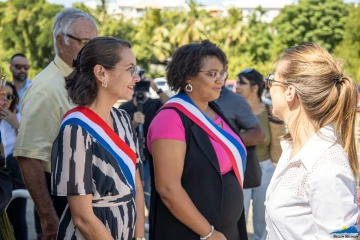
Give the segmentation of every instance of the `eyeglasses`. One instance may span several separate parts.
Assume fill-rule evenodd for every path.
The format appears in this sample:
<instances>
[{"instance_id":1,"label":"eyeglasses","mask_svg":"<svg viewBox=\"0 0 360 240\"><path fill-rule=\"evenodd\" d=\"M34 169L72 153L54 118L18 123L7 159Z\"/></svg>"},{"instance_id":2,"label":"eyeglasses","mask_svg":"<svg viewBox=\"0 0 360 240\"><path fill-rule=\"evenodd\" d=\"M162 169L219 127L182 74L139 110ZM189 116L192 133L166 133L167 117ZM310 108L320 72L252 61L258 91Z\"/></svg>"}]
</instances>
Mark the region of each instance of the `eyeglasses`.
<instances>
[{"instance_id":1,"label":"eyeglasses","mask_svg":"<svg viewBox=\"0 0 360 240\"><path fill-rule=\"evenodd\" d=\"M70 34L63 34L66 36L70 38L79 42L81 46L83 46L87 44L90 40L91 39L83 38L84 39L78 38Z\"/></svg>"},{"instance_id":2,"label":"eyeglasses","mask_svg":"<svg viewBox=\"0 0 360 240\"><path fill-rule=\"evenodd\" d=\"M132 67L126 69L126 71L130 71L131 77L132 77L136 76L134 75L138 73L138 68L135 64L134 66L130 66Z\"/></svg>"},{"instance_id":3,"label":"eyeglasses","mask_svg":"<svg viewBox=\"0 0 360 240\"><path fill-rule=\"evenodd\" d=\"M215 80L219 80L223 81L227 78L228 74L226 71L216 72L218 71L200 71L198 72L203 72L207 75Z\"/></svg>"},{"instance_id":4,"label":"eyeglasses","mask_svg":"<svg viewBox=\"0 0 360 240\"><path fill-rule=\"evenodd\" d=\"M284 85L287 86L291 85L291 84L279 81L276 81L275 79L275 75L273 74L269 74L269 75L266 79L265 77L266 82L265 86L267 87L265 88L269 88L268 89L272 87L273 83L276 82Z\"/></svg>"},{"instance_id":5,"label":"eyeglasses","mask_svg":"<svg viewBox=\"0 0 360 240\"><path fill-rule=\"evenodd\" d=\"M25 65L15 64L16 65L12 65L18 70L19 70L23 69L27 71L28 69L29 71L30 66L29 65Z\"/></svg>"},{"instance_id":6,"label":"eyeglasses","mask_svg":"<svg viewBox=\"0 0 360 240\"><path fill-rule=\"evenodd\" d=\"M131 77L134 77L137 73L138 75L138 67L135 65L132 66L128 68L121 68L124 69L127 71L130 71Z\"/></svg>"},{"instance_id":7,"label":"eyeglasses","mask_svg":"<svg viewBox=\"0 0 360 240\"><path fill-rule=\"evenodd\" d=\"M6 96L6 98L10 101L14 100L15 99L15 95L13 94L8 93Z\"/></svg>"},{"instance_id":8,"label":"eyeglasses","mask_svg":"<svg viewBox=\"0 0 360 240\"><path fill-rule=\"evenodd\" d=\"M247 74L254 71L256 69L252 68L247 68L243 70L239 73L242 74Z\"/></svg>"},{"instance_id":9,"label":"eyeglasses","mask_svg":"<svg viewBox=\"0 0 360 240\"><path fill-rule=\"evenodd\" d=\"M126 71L130 71L131 78L132 77L134 77L137 73L138 75L138 67L135 65L132 66L128 68L124 68L120 67L118 68L125 69ZM111 69L115 68L114 67L114 66L104 64L100 64L105 67L106 66Z\"/></svg>"}]
</instances>

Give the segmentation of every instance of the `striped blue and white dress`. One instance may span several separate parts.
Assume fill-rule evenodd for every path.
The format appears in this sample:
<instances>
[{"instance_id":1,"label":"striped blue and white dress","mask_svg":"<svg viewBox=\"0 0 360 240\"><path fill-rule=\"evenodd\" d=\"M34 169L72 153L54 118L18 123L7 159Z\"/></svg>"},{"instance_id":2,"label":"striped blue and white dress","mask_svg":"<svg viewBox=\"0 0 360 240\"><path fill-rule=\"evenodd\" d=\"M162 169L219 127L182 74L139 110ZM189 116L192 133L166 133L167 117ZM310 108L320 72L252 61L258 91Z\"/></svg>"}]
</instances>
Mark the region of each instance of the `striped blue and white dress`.
<instances>
[{"instance_id":1,"label":"striped blue and white dress","mask_svg":"<svg viewBox=\"0 0 360 240\"><path fill-rule=\"evenodd\" d=\"M115 157L108 150L103 142L99 141L89 131L77 124L68 124L60 130L58 137L54 141L51 158L52 168L52 194L59 196L72 196L92 194L93 199L92 204L94 213L109 231L114 239L129 240L133 238L136 219L136 211L133 181L130 185L125 171L120 165ZM113 108L111 112L114 125L114 131L136 154L136 170L140 162L137 137L128 114L124 111ZM57 239L85 239L80 231L73 224L69 205L67 205L60 220Z\"/></svg>"}]
</instances>

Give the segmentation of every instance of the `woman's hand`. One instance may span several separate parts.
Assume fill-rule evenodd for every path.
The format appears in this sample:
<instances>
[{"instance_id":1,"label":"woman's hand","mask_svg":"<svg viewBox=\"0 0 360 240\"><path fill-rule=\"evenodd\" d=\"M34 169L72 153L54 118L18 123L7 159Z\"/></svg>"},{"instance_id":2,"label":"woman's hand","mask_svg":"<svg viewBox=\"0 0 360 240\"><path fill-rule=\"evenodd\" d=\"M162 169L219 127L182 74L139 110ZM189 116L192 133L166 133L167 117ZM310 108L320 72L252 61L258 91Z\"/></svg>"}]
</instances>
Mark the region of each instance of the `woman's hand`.
<instances>
[{"instance_id":1,"label":"woman's hand","mask_svg":"<svg viewBox=\"0 0 360 240\"><path fill-rule=\"evenodd\" d=\"M16 108L12 113L9 109L5 108L0 108L0 118L1 120L5 120L12 126L17 130L19 127L19 123L16 114Z\"/></svg>"},{"instance_id":2,"label":"woman's hand","mask_svg":"<svg viewBox=\"0 0 360 240\"><path fill-rule=\"evenodd\" d=\"M71 196L67 196L68 203L70 207L71 215L73 223L77 229L81 232L85 239L90 240L114 240L110 233L105 226L95 214L94 214L92 206L92 194L87 195Z\"/></svg>"},{"instance_id":3,"label":"woman's hand","mask_svg":"<svg viewBox=\"0 0 360 240\"><path fill-rule=\"evenodd\" d=\"M226 238L222 233L215 230L214 231L212 235L209 239L210 240L227 240Z\"/></svg>"}]
</instances>

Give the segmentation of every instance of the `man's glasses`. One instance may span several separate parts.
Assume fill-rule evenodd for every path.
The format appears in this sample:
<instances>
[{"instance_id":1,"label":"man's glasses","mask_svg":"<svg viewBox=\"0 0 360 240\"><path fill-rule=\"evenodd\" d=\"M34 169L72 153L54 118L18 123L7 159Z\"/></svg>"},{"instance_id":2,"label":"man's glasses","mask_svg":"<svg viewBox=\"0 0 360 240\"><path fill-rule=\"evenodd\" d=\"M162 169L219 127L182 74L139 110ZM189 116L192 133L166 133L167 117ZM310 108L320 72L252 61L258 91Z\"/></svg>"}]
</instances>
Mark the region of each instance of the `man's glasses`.
<instances>
[{"instance_id":1,"label":"man's glasses","mask_svg":"<svg viewBox=\"0 0 360 240\"><path fill-rule=\"evenodd\" d=\"M275 76L274 74L270 74L266 79L265 77L266 82L265 86L267 87L265 88L269 88L267 89L271 88L274 82L282 84L286 86L288 86L291 84L279 81L277 81L275 80Z\"/></svg>"},{"instance_id":2,"label":"man's glasses","mask_svg":"<svg viewBox=\"0 0 360 240\"><path fill-rule=\"evenodd\" d=\"M15 95L13 94L8 93L6 96L7 100L11 101L15 99Z\"/></svg>"},{"instance_id":3,"label":"man's glasses","mask_svg":"<svg viewBox=\"0 0 360 240\"><path fill-rule=\"evenodd\" d=\"M27 71L27 69L28 71L30 67L31 66L27 65L14 64L13 66L18 70L19 70L23 69Z\"/></svg>"},{"instance_id":4,"label":"man's glasses","mask_svg":"<svg viewBox=\"0 0 360 240\"><path fill-rule=\"evenodd\" d=\"M64 35L70 38L79 42L81 46L83 46L87 44L90 40L91 39L83 38L84 39L78 38L70 34L66 34Z\"/></svg>"},{"instance_id":5,"label":"man's glasses","mask_svg":"<svg viewBox=\"0 0 360 240\"><path fill-rule=\"evenodd\" d=\"M207 75L215 80L219 80L223 81L227 79L228 73L225 71L218 72L216 71L200 71L198 72L203 72Z\"/></svg>"}]
</instances>

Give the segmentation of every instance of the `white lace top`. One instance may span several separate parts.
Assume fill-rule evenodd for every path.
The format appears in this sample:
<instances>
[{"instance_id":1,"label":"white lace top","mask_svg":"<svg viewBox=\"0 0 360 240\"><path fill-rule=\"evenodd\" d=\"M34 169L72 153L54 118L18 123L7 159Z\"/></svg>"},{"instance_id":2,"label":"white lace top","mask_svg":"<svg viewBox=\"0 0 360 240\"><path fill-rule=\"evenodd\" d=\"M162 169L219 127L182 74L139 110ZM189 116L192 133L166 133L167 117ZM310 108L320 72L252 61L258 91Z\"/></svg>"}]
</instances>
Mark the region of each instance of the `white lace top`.
<instances>
[{"instance_id":1,"label":"white lace top","mask_svg":"<svg viewBox=\"0 0 360 240\"><path fill-rule=\"evenodd\" d=\"M267 191L265 204L266 208L266 218L268 238L272 240L280 239L289 240L326 239L333 239L340 235L346 239L354 239L348 234L355 231L358 216L357 199L357 188L347 156L342 147L337 141L334 131L334 126L330 124L324 127L305 144L298 154L291 159L289 159L292 149L292 142L284 141L282 143L283 153L280 159Z\"/></svg>"}]
</instances>

